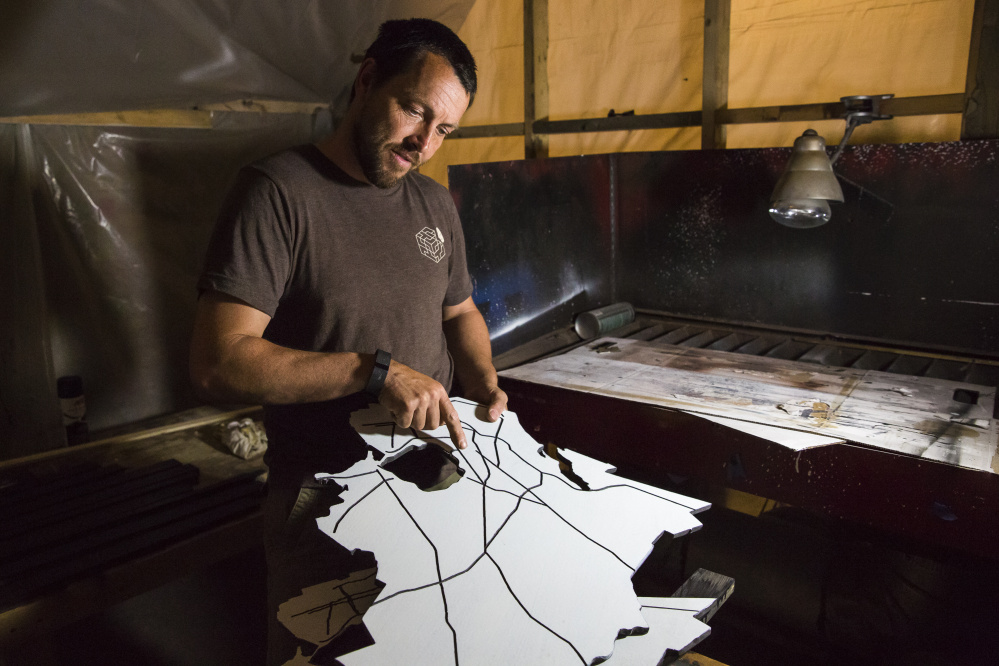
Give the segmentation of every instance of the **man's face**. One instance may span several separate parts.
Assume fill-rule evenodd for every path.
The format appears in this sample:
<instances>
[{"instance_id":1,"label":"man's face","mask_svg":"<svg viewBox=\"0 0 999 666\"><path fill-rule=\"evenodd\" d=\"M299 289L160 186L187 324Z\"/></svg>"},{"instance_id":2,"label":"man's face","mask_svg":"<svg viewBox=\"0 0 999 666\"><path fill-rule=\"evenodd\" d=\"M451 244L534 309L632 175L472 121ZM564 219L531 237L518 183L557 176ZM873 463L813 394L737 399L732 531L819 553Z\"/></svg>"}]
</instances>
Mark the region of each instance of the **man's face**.
<instances>
[{"instance_id":1,"label":"man's face","mask_svg":"<svg viewBox=\"0 0 999 666\"><path fill-rule=\"evenodd\" d=\"M441 145L445 136L456 128L469 103L469 97L447 60L433 53L427 53L407 70L364 91L360 118L353 128L352 137L357 159L368 182L382 188L391 187L410 171L429 159Z\"/></svg>"}]
</instances>

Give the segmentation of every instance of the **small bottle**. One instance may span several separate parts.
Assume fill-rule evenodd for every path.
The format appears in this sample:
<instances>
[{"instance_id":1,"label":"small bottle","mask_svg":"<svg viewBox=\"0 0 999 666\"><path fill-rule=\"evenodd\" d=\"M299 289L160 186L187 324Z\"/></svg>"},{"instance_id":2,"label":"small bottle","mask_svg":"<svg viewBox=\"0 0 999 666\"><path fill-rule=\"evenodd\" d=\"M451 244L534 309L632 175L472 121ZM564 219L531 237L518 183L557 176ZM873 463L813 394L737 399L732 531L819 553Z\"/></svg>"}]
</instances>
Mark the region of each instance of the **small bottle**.
<instances>
[{"instance_id":1,"label":"small bottle","mask_svg":"<svg viewBox=\"0 0 999 666\"><path fill-rule=\"evenodd\" d=\"M62 376L57 379L57 393L60 401L63 423L66 433L68 446L72 446L88 441L88 429L86 421L86 407L83 389L83 381L81 376Z\"/></svg>"}]
</instances>

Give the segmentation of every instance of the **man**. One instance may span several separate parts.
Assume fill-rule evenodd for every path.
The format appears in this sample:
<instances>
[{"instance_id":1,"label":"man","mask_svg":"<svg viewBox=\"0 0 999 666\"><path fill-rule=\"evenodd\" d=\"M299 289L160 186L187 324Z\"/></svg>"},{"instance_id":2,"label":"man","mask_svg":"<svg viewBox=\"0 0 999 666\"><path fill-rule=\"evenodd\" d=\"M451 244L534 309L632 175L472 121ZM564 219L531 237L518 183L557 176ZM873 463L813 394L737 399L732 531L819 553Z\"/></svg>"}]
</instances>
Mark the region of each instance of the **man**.
<instances>
[{"instance_id":1,"label":"man","mask_svg":"<svg viewBox=\"0 0 999 666\"><path fill-rule=\"evenodd\" d=\"M460 224L448 191L414 170L434 154L447 134L456 129L476 90L475 63L466 46L447 27L427 19L383 23L356 76L348 111L334 133L321 143L280 153L243 170L220 215L202 277L191 350L191 378L198 392L213 400L263 404L268 438L268 497L265 508L269 581L269 662L278 664L294 655L292 636L274 624L277 604L301 593L302 588L372 564L340 549L316 529L314 517L325 514L333 497L313 479L315 472L340 472L368 454L348 422L349 413L375 399L388 409L399 426L426 430L446 425L455 446L465 448L466 438L447 391L454 376L467 397L484 405L491 421L506 409L506 394L498 387L486 325L472 300Z\"/></svg>"}]
</instances>

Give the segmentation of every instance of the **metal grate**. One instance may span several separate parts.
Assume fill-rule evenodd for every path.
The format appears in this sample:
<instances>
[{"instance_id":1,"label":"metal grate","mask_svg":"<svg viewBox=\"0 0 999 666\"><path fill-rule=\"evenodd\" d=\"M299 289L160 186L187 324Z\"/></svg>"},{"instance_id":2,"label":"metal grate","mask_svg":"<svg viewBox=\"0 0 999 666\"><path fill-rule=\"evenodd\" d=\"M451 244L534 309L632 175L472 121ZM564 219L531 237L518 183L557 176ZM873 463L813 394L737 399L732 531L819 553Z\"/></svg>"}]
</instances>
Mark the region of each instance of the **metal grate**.
<instances>
[{"instance_id":1,"label":"metal grate","mask_svg":"<svg viewBox=\"0 0 999 666\"><path fill-rule=\"evenodd\" d=\"M609 336L672 344L681 346L731 352L838 367L875 370L992 386L999 384L999 362L912 351L890 350L861 344L832 342L822 339L811 339L806 335L734 330L711 324L698 324L661 317L643 315L636 320L639 329L624 336L612 331Z\"/></svg>"},{"instance_id":2,"label":"metal grate","mask_svg":"<svg viewBox=\"0 0 999 666\"><path fill-rule=\"evenodd\" d=\"M819 335L725 325L714 322L700 322L663 315L641 313L633 323L608 333L606 337L616 337L811 363L818 365L882 371L913 376L922 376L988 386L999 386L999 361L920 351L895 349L885 346L829 339ZM584 343L570 326L527 343L496 357L496 368L502 369L565 352Z\"/></svg>"}]
</instances>

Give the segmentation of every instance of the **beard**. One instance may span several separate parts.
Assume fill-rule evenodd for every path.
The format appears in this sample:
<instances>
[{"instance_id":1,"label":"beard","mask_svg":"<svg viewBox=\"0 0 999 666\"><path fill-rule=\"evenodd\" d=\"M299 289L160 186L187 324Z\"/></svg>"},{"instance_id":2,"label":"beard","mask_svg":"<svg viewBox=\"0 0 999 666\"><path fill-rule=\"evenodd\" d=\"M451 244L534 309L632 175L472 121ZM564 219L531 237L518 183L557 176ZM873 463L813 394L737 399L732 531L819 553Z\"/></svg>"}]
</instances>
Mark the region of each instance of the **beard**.
<instances>
[{"instance_id":1,"label":"beard","mask_svg":"<svg viewBox=\"0 0 999 666\"><path fill-rule=\"evenodd\" d=\"M371 114L362 114L360 121L353 128L352 139L359 164L365 176L370 183L380 188L389 188L396 184L411 171L420 165L419 155L405 149L401 144L393 144L389 143L390 129L386 123L372 119ZM392 153L400 154L410 160L409 166L400 165Z\"/></svg>"}]
</instances>

